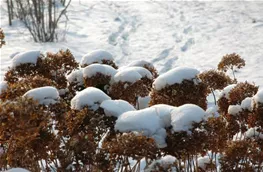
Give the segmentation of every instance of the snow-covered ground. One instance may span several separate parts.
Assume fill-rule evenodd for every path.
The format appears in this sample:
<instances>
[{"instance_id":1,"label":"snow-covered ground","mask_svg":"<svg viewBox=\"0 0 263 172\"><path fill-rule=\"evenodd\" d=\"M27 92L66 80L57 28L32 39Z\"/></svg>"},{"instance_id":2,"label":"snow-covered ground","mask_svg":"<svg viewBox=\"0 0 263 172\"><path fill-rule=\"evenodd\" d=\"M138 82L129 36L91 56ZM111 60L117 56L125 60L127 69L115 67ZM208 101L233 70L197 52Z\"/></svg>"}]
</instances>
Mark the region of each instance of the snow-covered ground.
<instances>
[{"instance_id":1,"label":"snow-covered ground","mask_svg":"<svg viewBox=\"0 0 263 172\"><path fill-rule=\"evenodd\" d=\"M1 67L0 80L3 80L4 72L11 63L9 56L13 53L28 50L39 50L43 52L50 51L56 52L60 49L70 49L79 62L82 56L90 52L95 49L104 49L112 53L118 66L123 66L135 60L140 60L144 59L152 62L161 73L178 66L185 66L197 68L201 71L212 68L215 68L223 55L234 52L240 54L246 61L246 66L237 73L237 78L242 81L246 80L253 81L258 85L263 86L263 36L263 2L258 1L252 2L237 1L225 2L157 2L153 1L143 2L112 2L110 1L100 2L84 0L73 0L67 12L68 20L61 21L60 26L62 29L67 22L67 30L59 29L59 41L55 43L34 43L29 33L21 23L17 21L13 21L13 26L9 28L8 23L6 4L4 0L0 0L1 21L1 25L6 35L6 44L1 50Z\"/></svg>"}]
</instances>

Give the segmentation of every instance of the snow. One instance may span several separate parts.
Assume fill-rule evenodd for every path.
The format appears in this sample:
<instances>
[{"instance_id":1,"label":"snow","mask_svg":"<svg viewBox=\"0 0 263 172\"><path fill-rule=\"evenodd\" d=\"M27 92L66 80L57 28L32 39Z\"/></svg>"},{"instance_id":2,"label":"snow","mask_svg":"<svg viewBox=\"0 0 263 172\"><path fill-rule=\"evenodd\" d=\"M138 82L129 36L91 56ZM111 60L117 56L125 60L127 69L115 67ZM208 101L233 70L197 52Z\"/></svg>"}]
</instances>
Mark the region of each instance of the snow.
<instances>
[{"instance_id":1,"label":"snow","mask_svg":"<svg viewBox=\"0 0 263 172\"><path fill-rule=\"evenodd\" d=\"M112 67L108 65L102 64L92 64L84 68L83 73L83 77L85 78L89 78L97 74L98 73L100 73L104 75L113 77L117 72L117 70Z\"/></svg>"},{"instance_id":2,"label":"snow","mask_svg":"<svg viewBox=\"0 0 263 172\"><path fill-rule=\"evenodd\" d=\"M193 104L186 104L176 108L172 111L171 118L171 123L175 132L186 131L190 131L188 130L192 128L192 123L195 122L197 123L202 121L205 118L206 114L204 110L198 106Z\"/></svg>"},{"instance_id":3,"label":"snow","mask_svg":"<svg viewBox=\"0 0 263 172\"><path fill-rule=\"evenodd\" d=\"M123 68L119 70L113 78L113 82L128 82L133 83L140 79L145 77L149 79L153 79L153 77L151 73L146 69L142 67L126 67L128 68Z\"/></svg>"},{"instance_id":4,"label":"snow","mask_svg":"<svg viewBox=\"0 0 263 172\"><path fill-rule=\"evenodd\" d=\"M127 65L130 67L137 66L138 67L142 67L147 66L153 68L154 68L153 64L152 63L145 60L138 60L134 61Z\"/></svg>"},{"instance_id":5,"label":"snow","mask_svg":"<svg viewBox=\"0 0 263 172\"><path fill-rule=\"evenodd\" d=\"M145 171L145 172L149 172L154 171L156 170L155 166L158 165L159 165L164 169L162 170L166 170L178 160L174 157L170 155L167 155L159 159L154 161L149 165Z\"/></svg>"},{"instance_id":6,"label":"snow","mask_svg":"<svg viewBox=\"0 0 263 172\"><path fill-rule=\"evenodd\" d=\"M8 87L7 81L0 81L0 94L2 94L2 92L6 91Z\"/></svg>"},{"instance_id":7,"label":"snow","mask_svg":"<svg viewBox=\"0 0 263 172\"><path fill-rule=\"evenodd\" d=\"M219 98L225 97L225 98L229 99L229 94L232 89L236 86L236 84L233 84L229 85L222 90L219 96Z\"/></svg>"},{"instance_id":8,"label":"snow","mask_svg":"<svg viewBox=\"0 0 263 172\"><path fill-rule=\"evenodd\" d=\"M238 115L241 111L242 113L242 106L240 105L230 105L228 109L228 114L234 115Z\"/></svg>"},{"instance_id":9,"label":"snow","mask_svg":"<svg viewBox=\"0 0 263 172\"><path fill-rule=\"evenodd\" d=\"M258 91L256 95L254 95L253 99L255 102L256 103L263 103L263 90L262 89Z\"/></svg>"},{"instance_id":10,"label":"snow","mask_svg":"<svg viewBox=\"0 0 263 172\"><path fill-rule=\"evenodd\" d=\"M205 157L200 157L197 159L198 163L198 167L199 167L204 170L206 170L207 164L211 164L209 163L211 162L209 156L203 156Z\"/></svg>"},{"instance_id":11,"label":"snow","mask_svg":"<svg viewBox=\"0 0 263 172\"><path fill-rule=\"evenodd\" d=\"M153 84L153 88L157 89L155 90L160 90L166 87L167 86L175 84L179 84L184 80L190 80L194 79L199 72L197 69L186 67L178 67L169 71L164 74L163 74L156 78L156 79Z\"/></svg>"},{"instance_id":12,"label":"snow","mask_svg":"<svg viewBox=\"0 0 263 172\"><path fill-rule=\"evenodd\" d=\"M139 109L144 109L148 107L149 107L149 103L151 99L151 97L150 96L142 97L139 96L137 101L136 104L136 108Z\"/></svg>"},{"instance_id":13,"label":"snow","mask_svg":"<svg viewBox=\"0 0 263 172\"><path fill-rule=\"evenodd\" d=\"M81 60L80 63L81 66L85 65L89 65L93 63L102 63L102 60L108 60L112 61L114 60L112 54L107 51L101 49L97 49L99 50L96 50L84 55Z\"/></svg>"},{"instance_id":14,"label":"snow","mask_svg":"<svg viewBox=\"0 0 263 172\"><path fill-rule=\"evenodd\" d=\"M83 70L83 68L80 68L80 69L72 71L68 76L67 74L67 78L66 76L68 82L71 83L78 83L80 85L84 85Z\"/></svg>"},{"instance_id":15,"label":"snow","mask_svg":"<svg viewBox=\"0 0 263 172\"><path fill-rule=\"evenodd\" d=\"M138 132L148 137L152 137L155 141L158 146L158 147L163 148L167 146L166 142L165 141L166 135L166 131L165 131L163 122L157 114L154 108L147 108L142 110L134 111L130 111L126 112L119 116L119 117L116 122L115 126L115 130L117 131L124 132Z\"/></svg>"},{"instance_id":16,"label":"snow","mask_svg":"<svg viewBox=\"0 0 263 172\"><path fill-rule=\"evenodd\" d=\"M33 98L35 100L39 102L39 104L42 104L47 105L56 103L59 98L59 94L58 90L54 87L48 86L44 86L46 87L41 87L33 89L30 90L23 95L23 97Z\"/></svg>"},{"instance_id":17,"label":"snow","mask_svg":"<svg viewBox=\"0 0 263 172\"><path fill-rule=\"evenodd\" d=\"M241 103L241 105L242 109L246 110L246 109L250 111L252 111L252 104L253 106L252 101L252 97L248 97L244 99Z\"/></svg>"},{"instance_id":18,"label":"snow","mask_svg":"<svg viewBox=\"0 0 263 172\"><path fill-rule=\"evenodd\" d=\"M72 98L71 103L71 108L76 110L80 110L83 109L84 106L89 106L87 107L95 111L96 110L98 109L100 104L104 101L106 100L110 100L111 98L102 91L96 88L92 87L89 87L79 92Z\"/></svg>"},{"instance_id":19,"label":"snow","mask_svg":"<svg viewBox=\"0 0 263 172\"><path fill-rule=\"evenodd\" d=\"M160 118L162 121L164 125L164 127L168 127L171 126L171 114L172 112L176 107L170 105L162 104L158 104L150 107L150 108L154 109L156 113Z\"/></svg>"},{"instance_id":20,"label":"snow","mask_svg":"<svg viewBox=\"0 0 263 172\"><path fill-rule=\"evenodd\" d=\"M103 108L106 115L109 116L119 117L122 114L129 111L135 111L136 109L130 104L126 101L122 100L106 100L101 103L100 107Z\"/></svg>"},{"instance_id":21,"label":"snow","mask_svg":"<svg viewBox=\"0 0 263 172\"><path fill-rule=\"evenodd\" d=\"M245 133L241 134L241 132L238 133L233 136L233 140L235 141L240 140L244 140L246 138L258 138L263 139L263 134L258 132L257 129L259 128L255 127L253 128L249 128Z\"/></svg>"},{"instance_id":22,"label":"snow","mask_svg":"<svg viewBox=\"0 0 263 172\"><path fill-rule=\"evenodd\" d=\"M21 64L29 63L32 64L36 65L37 61L37 59L38 59L40 55L40 51L27 51L25 52L16 54L12 59L12 63L11 67L13 68L20 65Z\"/></svg>"},{"instance_id":23,"label":"snow","mask_svg":"<svg viewBox=\"0 0 263 172\"><path fill-rule=\"evenodd\" d=\"M219 110L218 106L211 106L213 107L209 107L206 111L206 115L207 114L205 119L208 119L210 117L219 117L220 115L218 112L218 108Z\"/></svg>"},{"instance_id":24,"label":"snow","mask_svg":"<svg viewBox=\"0 0 263 172\"><path fill-rule=\"evenodd\" d=\"M7 172L30 172L28 170L21 168L13 168L6 171Z\"/></svg>"}]
</instances>

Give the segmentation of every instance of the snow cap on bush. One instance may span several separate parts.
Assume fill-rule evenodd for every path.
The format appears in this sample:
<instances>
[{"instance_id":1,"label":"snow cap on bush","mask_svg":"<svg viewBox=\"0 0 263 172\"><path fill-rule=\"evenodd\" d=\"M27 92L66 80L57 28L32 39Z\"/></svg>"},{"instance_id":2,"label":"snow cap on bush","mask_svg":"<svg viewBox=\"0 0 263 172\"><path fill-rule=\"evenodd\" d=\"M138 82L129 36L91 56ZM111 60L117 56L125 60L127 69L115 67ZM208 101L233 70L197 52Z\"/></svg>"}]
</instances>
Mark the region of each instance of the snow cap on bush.
<instances>
[{"instance_id":1,"label":"snow cap on bush","mask_svg":"<svg viewBox=\"0 0 263 172\"><path fill-rule=\"evenodd\" d=\"M89 106L87 107L95 111L96 110L98 109L100 104L105 100L110 100L111 98L102 91L99 89L93 87L89 87L85 89L77 93L77 94L71 101L71 108L76 110L80 110L83 109L84 106Z\"/></svg>"},{"instance_id":2,"label":"snow cap on bush","mask_svg":"<svg viewBox=\"0 0 263 172\"><path fill-rule=\"evenodd\" d=\"M7 172L30 172L28 170L21 168L12 168L6 171Z\"/></svg>"},{"instance_id":3,"label":"snow cap on bush","mask_svg":"<svg viewBox=\"0 0 263 172\"><path fill-rule=\"evenodd\" d=\"M108 65L102 64L92 64L88 66L83 69L83 77L85 78L89 78L96 75L98 73L100 73L107 76L111 76L111 77L115 75L117 72L117 70L112 67Z\"/></svg>"},{"instance_id":4,"label":"snow cap on bush","mask_svg":"<svg viewBox=\"0 0 263 172\"><path fill-rule=\"evenodd\" d=\"M186 104L175 108L172 112L171 121L172 121L171 123L175 132L185 131L189 131L192 127L192 125L195 121L197 123L202 121L205 117L206 116L206 112L203 109L196 105L192 104Z\"/></svg>"},{"instance_id":5,"label":"snow cap on bush","mask_svg":"<svg viewBox=\"0 0 263 172\"><path fill-rule=\"evenodd\" d=\"M255 103L263 103L263 89L259 90L255 96L253 96L253 99Z\"/></svg>"},{"instance_id":6,"label":"snow cap on bush","mask_svg":"<svg viewBox=\"0 0 263 172\"><path fill-rule=\"evenodd\" d=\"M136 66L139 67L145 67L145 66L149 67L154 68L153 64L147 61L143 60L138 60L134 61L127 65L130 67Z\"/></svg>"},{"instance_id":7,"label":"snow cap on bush","mask_svg":"<svg viewBox=\"0 0 263 172\"><path fill-rule=\"evenodd\" d=\"M229 99L229 94L232 89L236 86L236 84L233 84L229 85L223 89L219 96L219 98L225 97L225 98Z\"/></svg>"},{"instance_id":8,"label":"snow cap on bush","mask_svg":"<svg viewBox=\"0 0 263 172\"><path fill-rule=\"evenodd\" d=\"M118 117L122 114L129 111L135 111L136 109L130 104L126 101L122 100L106 100L101 103L100 107L104 109L104 113L108 116L111 116Z\"/></svg>"},{"instance_id":9,"label":"snow cap on bush","mask_svg":"<svg viewBox=\"0 0 263 172\"><path fill-rule=\"evenodd\" d=\"M176 107L164 104L158 104L150 107L150 108L154 109L156 113L162 121L163 122L165 127L167 127L171 126L171 114L174 108L175 109Z\"/></svg>"},{"instance_id":10,"label":"snow cap on bush","mask_svg":"<svg viewBox=\"0 0 263 172\"><path fill-rule=\"evenodd\" d=\"M40 51L27 51L25 52L16 54L13 58L12 61L11 67L14 68L17 66L19 66L21 64L26 64L28 63L36 65L37 61L37 60L40 56Z\"/></svg>"},{"instance_id":11,"label":"snow cap on bush","mask_svg":"<svg viewBox=\"0 0 263 172\"><path fill-rule=\"evenodd\" d=\"M177 83L179 84L184 80L190 80L196 78L196 77L199 73L200 72L196 69L187 67L178 67L176 68L171 70L163 74L156 78L156 79L153 84L153 88L157 89L155 90L160 90L166 87L167 86L172 85Z\"/></svg>"},{"instance_id":12,"label":"snow cap on bush","mask_svg":"<svg viewBox=\"0 0 263 172\"><path fill-rule=\"evenodd\" d=\"M66 76L68 82L71 83L77 83L81 85L84 85L83 72L83 68L80 69L72 71L68 76L67 74L67 78Z\"/></svg>"},{"instance_id":13,"label":"snow cap on bush","mask_svg":"<svg viewBox=\"0 0 263 172\"><path fill-rule=\"evenodd\" d=\"M103 60L107 60L112 61L114 60L112 54L104 50L99 49L94 51L93 51L83 56L80 63L81 66L93 64L91 63L102 63Z\"/></svg>"},{"instance_id":14,"label":"snow cap on bush","mask_svg":"<svg viewBox=\"0 0 263 172\"><path fill-rule=\"evenodd\" d=\"M120 70L114 75L112 83L113 82L128 82L133 83L142 78L145 77L149 79L153 79L153 77L151 73L146 69L142 67L130 67Z\"/></svg>"},{"instance_id":15,"label":"snow cap on bush","mask_svg":"<svg viewBox=\"0 0 263 172\"><path fill-rule=\"evenodd\" d=\"M243 108L245 110L246 109L250 111L252 111L252 104L253 106L252 101L252 97L248 97L244 99L241 103L242 110Z\"/></svg>"},{"instance_id":16,"label":"snow cap on bush","mask_svg":"<svg viewBox=\"0 0 263 172\"><path fill-rule=\"evenodd\" d=\"M32 98L37 101L41 104L47 105L56 103L59 98L59 94L58 90L54 87L48 86L44 86L46 87L41 87L33 89L30 90L26 92L23 96L24 97Z\"/></svg>"},{"instance_id":17,"label":"snow cap on bush","mask_svg":"<svg viewBox=\"0 0 263 172\"><path fill-rule=\"evenodd\" d=\"M241 111L242 113L242 106L238 105L230 105L228 108L228 114L234 115L238 115Z\"/></svg>"},{"instance_id":18,"label":"snow cap on bush","mask_svg":"<svg viewBox=\"0 0 263 172\"><path fill-rule=\"evenodd\" d=\"M168 170L172 165L173 167L174 163L178 160L173 156L169 155L165 155L167 156L162 157L159 159L152 162L145 170L145 172L149 172L161 170L158 167L159 165L162 169L163 170Z\"/></svg>"}]
</instances>

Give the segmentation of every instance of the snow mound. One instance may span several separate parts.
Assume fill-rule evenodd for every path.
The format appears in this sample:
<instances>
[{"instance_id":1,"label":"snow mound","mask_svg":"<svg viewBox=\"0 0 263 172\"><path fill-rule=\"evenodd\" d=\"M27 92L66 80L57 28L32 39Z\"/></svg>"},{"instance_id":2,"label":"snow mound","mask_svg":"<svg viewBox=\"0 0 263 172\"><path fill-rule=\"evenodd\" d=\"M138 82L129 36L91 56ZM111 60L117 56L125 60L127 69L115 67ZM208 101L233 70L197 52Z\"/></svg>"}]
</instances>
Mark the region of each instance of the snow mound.
<instances>
[{"instance_id":1,"label":"snow mound","mask_svg":"<svg viewBox=\"0 0 263 172\"><path fill-rule=\"evenodd\" d=\"M157 89L155 90L160 90L166 87L167 86L172 85L177 83L179 84L184 80L189 80L194 79L199 72L197 69L186 67L178 67L176 68L171 70L163 74L156 78L156 79L153 84L153 88Z\"/></svg>"},{"instance_id":2,"label":"snow mound","mask_svg":"<svg viewBox=\"0 0 263 172\"><path fill-rule=\"evenodd\" d=\"M165 139L166 137L166 132L164 128L163 127L163 123L162 121L157 114L154 108L147 108L145 109L136 111L132 111L126 112L119 116L119 117L116 122L115 126L115 130L117 131L124 132L139 132L148 137L152 137L155 141L158 146L158 147L162 148L167 146Z\"/></svg>"},{"instance_id":3,"label":"snow mound","mask_svg":"<svg viewBox=\"0 0 263 172\"><path fill-rule=\"evenodd\" d=\"M195 122L200 122L205 118L206 114L206 113L203 109L196 105L192 104L186 104L176 108L172 111L171 118L171 123L175 132L186 131L190 131L188 130L192 128L192 123Z\"/></svg>"},{"instance_id":4,"label":"snow mound","mask_svg":"<svg viewBox=\"0 0 263 172\"><path fill-rule=\"evenodd\" d=\"M253 100L252 102L252 97L248 97L244 99L241 103L242 110L243 109L245 109L246 111L246 109L250 111L252 111L252 104Z\"/></svg>"},{"instance_id":5,"label":"snow mound","mask_svg":"<svg viewBox=\"0 0 263 172\"><path fill-rule=\"evenodd\" d=\"M154 109L157 115L162 121L164 125L164 127L168 127L171 126L171 114L172 112L176 107L164 104L158 104L150 107L150 108Z\"/></svg>"},{"instance_id":6,"label":"snow mound","mask_svg":"<svg viewBox=\"0 0 263 172\"><path fill-rule=\"evenodd\" d=\"M12 59L12 62L11 67L14 68L17 66L21 65L19 64L24 64L28 63L36 65L37 61L37 59L38 59L40 55L40 51L27 51L25 52L16 54Z\"/></svg>"},{"instance_id":7,"label":"snow mound","mask_svg":"<svg viewBox=\"0 0 263 172\"><path fill-rule=\"evenodd\" d=\"M82 69L72 71L68 76L67 74L67 78L66 76L68 82L71 83L78 83L80 85L84 85L83 72L83 68L80 68Z\"/></svg>"},{"instance_id":8,"label":"snow mound","mask_svg":"<svg viewBox=\"0 0 263 172\"><path fill-rule=\"evenodd\" d=\"M164 171L165 170L168 170L169 167L174 164L177 160L176 158L170 155L167 155L159 159L152 162L147 168L146 170L145 168L145 172L149 172L157 170L156 169L155 167L158 165L162 167Z\"/></svg>"},{"instance_id":9,"label":"snow mound","mask_svg":"<svg viewBox=\"0 0 263 172\"><path fill-rule=\"evenodd\" d=\"M130 67L136 66L139 67L143 67L145 66L149 67L154 68L153 64L150 62L143 60L138 60L134 61L127 65Z\"/></svg>"},{"instance_id":10,"label":"snow mound","mask_svg":"<svg viewBox=\"0 0 263 172\"><path fill-rule=\"evenodd\" d=\"M240 132L234 135L233 140L235 141L240 140L244 140L246 138L258 138L263 139L263 134L257 131L258 128L256 127L252 128L249 128L244 134L240 134L242 133Z\"/></svg>"},{"instance_id":11,"label":"snow mound","mask_svg":"<svg viewBox=\"0 0 263 172\"><path fill-rule=\"evenodd\" d=\"M108 60L112 61L114 60L112 54L104 50L98 49L100 50L96 50L87 54L82 57L80 64L81 66L85 65L89 65L93 63L102 63L102 60Z\"/></svg>"},{"instance_id":12,"label":"snow mound","mask_svg":"<svg viewBox=\"0 0 263 172\"><path fill-rule=\"evenodd\" d=\"M42 104L47 105L56 103L59 98L59 94L58 90L54 87L48 86L44 86L46 87L41 87L33 89L30 90L23 95L23 97L33 98L35 100L39 102L39 104Z\"/></svg>"},{"instance_id":13,"label":"snow mound","mask_svg":"<svg viewBox=\"0 0 263 172\"><path fill-rule=\"evenodd\" d=\"M219 96L219 98L225 97L225 98L229 99L229 94L232 89L236 86L236 84L233 84L229 85L222 90Z\"/></svg>"},{"instance_id":14,"label":"snow mound","mask_svg":"<svg viewBox=\"0 0 263 172\"><path fill-rule=\"evenodd\" d=\"M7 172L31 172L27 170L22 168L13 168L6 171Z\"/></svg>"},{"instance_id":15,"label":"snow mound","mask_svg":"<svg viewBox=\"0 0 263 172\"><path fill-rule=\"evenodd\" d=\"M141 97L139 96L137 101L136 104L136 108L139 109L144 109L148 107L149 107L149 103L151 99L151 97L149 96Z\"/></svg>"},{"instance_id":16,"label":"snow mound","mask_svg":"<svg viewBox=\"0 0 263 172\"><path fill-rule=\"evenodd\" d=\"M210 160L209 156L205 156L203 157L199 157L197 160L198 164L198 168L199 167L204 170L206 170L208 164L210 164Z\"/></svg>"},{"instance_id":17,"label":"snow mound","mask_svg":"<svg viewBox=\"0 0 263 172\"><path fill-rule=\"evenodd\" d=\"M238 105L230 105L228 109L228 114L234 115L238 115L241 111L242 113L242 106Z\"/></svg>"},{"instance_id":18,"label":"snow mound","mask_svg":"<svg viewBox=\"0 0 263 172\"><path fill-rule=\"evenodd\" d=\"M83 73L83 77L85 78L89 78L97 74L97 73L101 73L101 74L113 77L117 72L117 70L112 67L108 65L102 64L92 64L84 68Z\"/></svg>"},{"instance_id":19,"label":"snow mound","mask_svg":"<svg viewBox=\"0 0 263 172\"><path fill-rule=\"evenodd\" d=\"M2 94L2 92L6 91L8 87L8 85L6 81L1 81L0 84L0 94Z\"/></svg>"},{"instance_id":20,"label":"snow mound","mask_svg":"<svg viewBox=\"0 0 263 172\"><path fill-rule=\"evenodd\" d=\"M254 95L253 99L255 102L256 103L263 103L263 89L261 90L259 90L256 95Z\"/></svg>"},{"instance_id":21,"label":"snow mound","mask_svg":"<svg viewBox=\"0 0 263 172\"><path fill-rule=\"evenodd\" d=\"M110 100L111 98L102 91L96 88L92 87L89 87L77 93L75 97L71 100L71 108L76 110L80 110L85 106L89 106L87 107L95 111L96 110L98 109L100 104L104 101L106 100Z\"/></svg>"},{"instance_id":22,"label":"snow mound","mask_svg":"<svg viewBox=\"0 0 263 172\"><path fill-rule=\"evenodd\" d=\"M109 116L119 117L122 114L129 111L134 111L136 110L132 105L127 102L123 100L106 100L101 103L100 107L103 108L106 115Z\"/></svg>"},{"instance_id":23,"label":"snow mound","mask_svg":"<svg viewBox=\"0 0 263 172\"><path fill-rule=\"evenodd\" d=\"M146 69L142 67L127 67L129 68L121 69L119 70L113 78L113 82L128 82L133 83L145 77L149 79L153 79L153 77L151 73Z\"/></svg>"}]
</instances>

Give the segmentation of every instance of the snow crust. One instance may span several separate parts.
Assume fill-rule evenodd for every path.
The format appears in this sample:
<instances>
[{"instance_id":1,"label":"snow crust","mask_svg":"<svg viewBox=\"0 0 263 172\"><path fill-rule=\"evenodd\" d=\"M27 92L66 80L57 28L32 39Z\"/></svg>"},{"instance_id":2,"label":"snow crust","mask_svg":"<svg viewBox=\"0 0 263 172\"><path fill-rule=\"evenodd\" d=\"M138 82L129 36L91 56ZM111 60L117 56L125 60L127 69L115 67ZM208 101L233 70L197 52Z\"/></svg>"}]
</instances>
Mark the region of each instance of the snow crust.
<instances>
[{"instance_id":1,"label":"snow crust","mask_svg":"<svg viewBox=\"0 0 263 172\"><path fill-rule=\"evenodd\" d=\"M34 51L28 51L16 54L12 59L12 62L11 67L13 68L20 65L21 64L30 63L36 65L38 57L40 56L40 51L36 51L32 50Z\"/></svg>"},{"instance_id":2,"label":"snow crust","mask_svg":"<svg viewBox=\"0 0 263 172\"><path fill-rule=\"evenodd\" d=\"M141 79L142 78L147 77L149 79L153 79L153 77L151 73L146 69L142 67L127 67L129 68L125 68L121 69L114 75L112 83L113 82L128 82L133 83Z\"/></svg>"},{"instance_id":3,"label":"snow crust","mask_svg":"<svg viewBox=\"0 0 263 172\"><path fill-rule=\"evenodd\" d=\"M83 73L83 77L85 78L89 78L97 74L97 73L101 73L101 74L113 77L117 72L117 70L112 67L108 65L102 64L92 64L84 68Z\"/></svg>"},{"instance_id":4,"label":"snow crust","mask_svg":"<svg viewBox=\"0 0 263 172\"><path fill-rule=\"evenodd\" d=\"M263 103L263 89L262 89L258 91L256 95L254 95L253 99L255 102L256 103Z\"/></svg>"},{"instance_id":5,"label":"snow crust","mask_svg":"<svg viewBox=\"0 0 263 172\"><path fill-rule=\"evenodd\" d=\"M109 116L119 117L122 114L129 111L135 111L136 109L130 104L126 101L122 100L106 100L101 103L100 107L103 108L106 115Z\"/></svg>"},{"instance_id":6,"label":"snow crust","mask_svg":"<svg viewBox=\"0 0 263 172\"><path fill-rule=\"evenodd\" d=\"M238 113L242 112L242 106L240 105L230 105L228 109L228 114L235 115L240 114Z\"/></svg>"},{"instance_id":7,"label":"snow crust","mask_svg":"<svg viewBox=\"0 0 263 172\"><path fill-rule=\"evenodd\" d=\"M232 89L236 86L236 84L233 84L229 85L222 90L219 96L219 98L225 97L225 98L229 99L229 94Z\"/></svg>"},{"instance_id":8,"label":"snow crust","mask_svg":"<svg viewBox=\"0 0 263 172\"><path fill-rule=\"evenodd\" d=\"M89 87L79 92L72 98L71 103L71 108L76 110L80 110L83 109L84 106L89 106L87 107L95 111L96 110L98 109L100 104L105 100L110 100L111 98L102 91L96 88L92 87Z\"/></svg>"},{"instance_id":9,"label":"snow crust","mask_svg":"<svg viewBox=\"0 0 263 172\"><path fill-rule=\"evenodd\" d=\"M100 49L93 51L83 56L80 62L81 67L83 65L89 65L93 63L102 63L102 60L109 60L113 61L114 60L112 54L107 51Z\"/></svg>"},{"instance_id":10,"label":"snow crust","mask_svg":"<svg viewBox=\"0 0 263 172\"><path fill-rule=\"evenodd\" d=\"M66 76L68 82L71 83L78 83L80 85L84 85L83 70L83 68L80 68L80 69L72 71L68 76L67 74L67 78Z\"/></svg>"},{"instance_id":11,"label":"snow crust","mask_svg":"<svg viewBox=\"0 0 263 172\"><path fill-rule=\"evenodd\" d=\"M1 81L0 84L0 94L2 94L2 92L6 91L8 87L7 81Z\"/></svg>"},{"instance_id":12,"label":"snow crust","mask_svg":"<svg viewBox=\"0 0 263 172\"><path fill-rule=\"evenodd\" d=\"M244 99L241 103L242 110L243 108L245 110L246 109L250 111L252 111L252 106L253 108L252 104L253 106L252 102L253 104L252 97L248 97Z\"/></svg>"},{"instance_id":13,"label":"snow crust","mask_svg":"<svg viewBox=\"0 0 263 172\"><path fill-rule=\"evenodd\" d=\"M186 67L178 67L176 68L171 70L163 74L156 78L156 79L153 84L153 88L157 89L155 90L160 90L166 87L167 86L172 85L177 83L179 84L184 80L190 80L194 79L199 72L197 69Z\"/></svg>"},{"instance_id":14,"label":"snow crust","mask_svg":"<svg viewBox=\"0 0 263 172\"><path fill-rule=\"evenodd\" d=\"M23 97L27 97L32 98L37 101L41 104L47 105L56 103L59 98L59 94L58 90L54 87L48 86L44 86L46 87L41 87L33 89L30 90L23 95Z\"/></svg>"},{"instance_id":15,"label":"snow crust","mask_svg":"<svg viewBox=\"0 0 263 172\"><path fill-rule=\"evenodd\" d=\"M6 171L7 172L31 172L27 170L22 168L13 168Z\"/></svg>"},{"instance_id":16,"label":"snow crust","mask_svg":"<svg viewBox=\"0 0 263 172\"><path fill-rule=\"evenodd\" d=\"M186 104L176 108L172 111L171 118L171 123L175 132L186 131L190 131L188 130L192 128L192 123L195 122L200 122L205 118L206 114L204 110L198 106L193 104Z\"/></svg>"}]
</instances>

